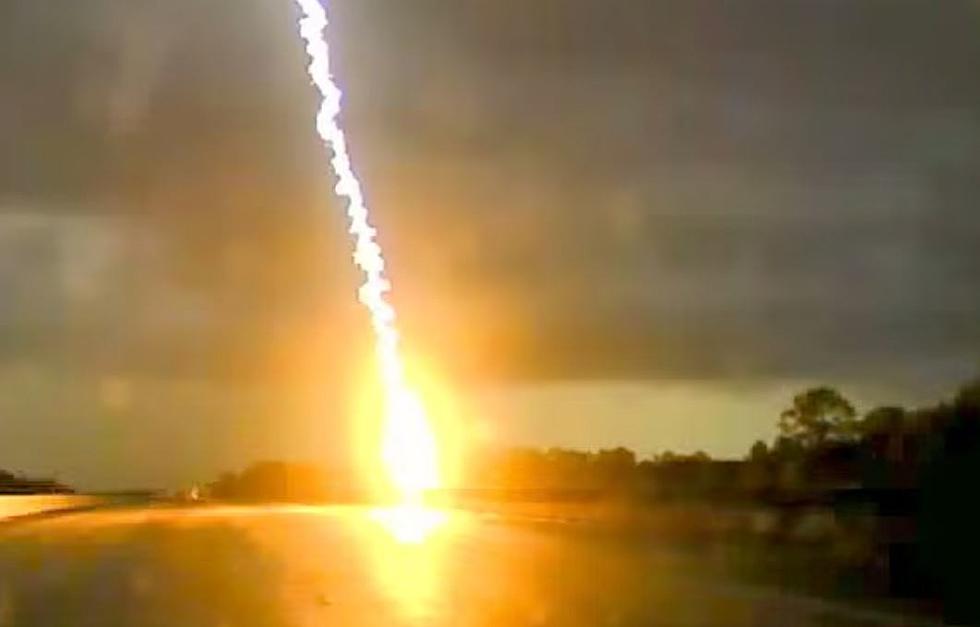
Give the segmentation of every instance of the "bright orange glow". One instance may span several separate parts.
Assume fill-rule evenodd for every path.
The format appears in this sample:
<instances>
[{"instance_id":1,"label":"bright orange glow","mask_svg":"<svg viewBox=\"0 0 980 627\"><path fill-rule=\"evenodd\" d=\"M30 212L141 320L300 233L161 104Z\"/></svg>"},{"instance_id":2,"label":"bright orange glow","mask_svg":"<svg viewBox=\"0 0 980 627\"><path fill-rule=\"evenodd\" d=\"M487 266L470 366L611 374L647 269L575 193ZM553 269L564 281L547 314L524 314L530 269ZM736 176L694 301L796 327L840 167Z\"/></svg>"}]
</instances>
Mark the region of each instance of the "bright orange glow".
<instances>
[{"instance_id":1,"label":"bright orange glow","mask_svg":"<svg viewBox=\"0 0 980 627\"><path fill-rule=\"evenodd\" d=\"M362 525L357 528L363 539L362 543L373 566L371 570L378 586L405 624L423 625L432 623L431 610L445 597L447 571L454 538L465 528L467 519L459 515L422 506L402 505L394 507L374 509L369 514L374 525Z\"/></svg>"},{"instance_id":2,"label":"bright orange glow","mask_svg":"<svg viewBox=\"0 0 980 627\"><path fill-rule=\"evenodd\" d=\"M352 408L355 419L352 446L364 476L376 478L371 484L377 497L402 503L419 505L427 502L428 491L457 484L468 448L453 388L438 372L409 355L405 361L405 385L393 398L381 390L373 368L362 369L362 385L356 407Z\"/></svg>"},{"instance_id":3,"label":"bright orange glow","mask_svg":"<svg viewBox=\"0 0 980 627\"><path fill-rule=\"evenodd\" d=\"M448 516L445 512L417 505L403 505L393 508L381 508L371 511L371 518L377 522L398 542L404 544L420 544L424 542L434 533L448 522Z\"/></svg>"},{"instance_id":4,"label":"bright orange glow","mask_svg":"<svg viewBox=\"0 0 980 627\"><path fill-rule=\"evenodd\" d=\"M387 404L382 432L381 455L390 483L404 504L421 504L424 492L441 486L436 440L422 401L412 389L404 385L386 391Z\"/></svg>"}]
</instances>

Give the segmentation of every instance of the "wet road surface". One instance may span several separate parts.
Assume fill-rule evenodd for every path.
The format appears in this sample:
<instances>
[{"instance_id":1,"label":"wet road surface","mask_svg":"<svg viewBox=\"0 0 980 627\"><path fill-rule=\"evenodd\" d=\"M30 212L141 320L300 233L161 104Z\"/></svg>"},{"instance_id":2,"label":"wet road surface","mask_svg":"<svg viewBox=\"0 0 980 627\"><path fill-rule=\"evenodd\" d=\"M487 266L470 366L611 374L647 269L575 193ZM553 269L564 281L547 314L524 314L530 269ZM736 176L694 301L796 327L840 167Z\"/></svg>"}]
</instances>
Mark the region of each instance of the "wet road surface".
<instances>
[{"instance_id":1,"label":"wet road surface","mask_svg":"<svg viewBox=\"0 0 980 627\"><path fill-rule=\"evenodd\" d=\"M710 562L658 544L654 539L616 538L583 532L569 526L520 523L471 514L402 509L380 510L352 507L209 507L118 509L55 516L0 525L0 626L199 626L218 627L351 625L503 626L508 625L903 625L898 616L851 609L833 603L734 582L710 566Z\"/></svg>"}]
</instances>

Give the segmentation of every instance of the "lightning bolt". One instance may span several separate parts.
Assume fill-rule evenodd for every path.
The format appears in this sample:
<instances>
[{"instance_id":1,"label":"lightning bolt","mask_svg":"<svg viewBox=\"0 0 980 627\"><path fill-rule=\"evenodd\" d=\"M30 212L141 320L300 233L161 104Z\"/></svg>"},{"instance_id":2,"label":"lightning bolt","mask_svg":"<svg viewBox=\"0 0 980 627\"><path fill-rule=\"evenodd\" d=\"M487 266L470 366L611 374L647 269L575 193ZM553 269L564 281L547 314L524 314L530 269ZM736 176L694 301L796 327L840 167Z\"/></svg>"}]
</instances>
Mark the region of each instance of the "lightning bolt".
<instances>
[{"instance_id":1,"label":"lightning bolt","mask_svg":"<svg viewBox=\"0 0 980 627\"><path fill-rule=\"evenodd\" d=\"M406 381L400 352L395 310L387 298L392 283L386 278L383 251L377 240L377 229L372 225L362 187L353 167L345 134L340 123L343 94L332 73L330 47L325 33L329 22L326 11L318 0L294 0L302 12L299 27L310 61L308 72L321 97L320 107L316 118L316 130L332 156L330 162L337 181L335 192L345 202L350 232L354 241L353 260L362 273L364 280L358 291L359 301L368 309L375 336L381 387L384 396L385 418L382 435L381 454L393 485L405 500L415 500L426 490L438 486L439 480L436 441L421 400Z\"/></svg>"}]
</instances>

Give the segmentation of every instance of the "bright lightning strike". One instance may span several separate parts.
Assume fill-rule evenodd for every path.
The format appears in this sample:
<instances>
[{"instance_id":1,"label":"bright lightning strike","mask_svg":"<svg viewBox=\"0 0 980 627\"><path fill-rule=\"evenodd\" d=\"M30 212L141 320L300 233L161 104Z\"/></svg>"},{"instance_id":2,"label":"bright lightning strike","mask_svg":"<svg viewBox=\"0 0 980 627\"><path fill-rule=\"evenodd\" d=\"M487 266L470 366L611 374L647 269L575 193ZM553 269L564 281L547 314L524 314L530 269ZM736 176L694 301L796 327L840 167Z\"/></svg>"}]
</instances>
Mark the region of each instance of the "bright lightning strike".
<instances>
[{"instance_id":1,"label":"bright lightning strike","mask_svg":"<svg viewBox=\"0 0 980 627\"><path fill-rule=\"evenodd\" d=\"M346 137L339 123L343 94L332 76L330 49L324 32L328 24L327 14L319 0L295 0L303 14L299 26L311 61L308 71L322 98L316 121L317 132L332 153L331 164L337 180L335 192L345 200L350 232L354 237L353 259L365 276L358 293L359 300L369 311L376 338L376 349L380 367L380 380L384 396L385 416L381 446L381 456L393 485L405 501L417 501L423 492L439 485L439 477L436 442L423 406L416 393L406 382L399 350L399 337L395 322L395 311L385 296L392 286L385 275L385 264L381 247L376 240L376 229L371 225L365 199L348 152Z\"/></svg>"}]
</instances>

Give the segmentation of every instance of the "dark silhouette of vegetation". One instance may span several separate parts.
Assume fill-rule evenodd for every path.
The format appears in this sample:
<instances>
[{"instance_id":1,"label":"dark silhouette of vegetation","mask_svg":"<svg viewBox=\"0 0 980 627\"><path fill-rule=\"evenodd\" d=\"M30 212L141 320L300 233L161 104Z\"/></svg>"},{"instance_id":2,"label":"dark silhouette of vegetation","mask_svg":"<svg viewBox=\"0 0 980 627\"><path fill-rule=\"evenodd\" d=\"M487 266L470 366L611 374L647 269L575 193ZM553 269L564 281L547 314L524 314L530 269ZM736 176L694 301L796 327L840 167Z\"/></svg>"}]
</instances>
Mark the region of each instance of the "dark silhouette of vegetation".
<instances>
[{"instance_id":1,"label":"dark silhouette of vegetation","mask_svg":"<svg viewBox=\"0 0 980 627\"><path fill-rule=\"evenodd\" d=\"M778 425L781 436L794 440L806 448L820 447L829 441L848 441L857 435L856 411L849 401L836 390L825 386L809 389L795 396L790 407L782 412Z\"/></svg>"},{"instance_id":2,"label":"dark silhouette of vegetation","mask_svg":"<svg viewBox=\"0 0 980 627\"><path fill-rule=\"evenodd\" d=\"M668 451L640 461L625 448L593 453L560 449L547 450L519 449L492 453L476 469L471 484L505 489L548 488L534 496L581 501L584 489L592 499L624 499L636 504L709 503L717 508L765 508L776 521L776 537L816 537L798 530L807 521L828 521L822 542L831 545L822 550L835 556L846 554L847 565L863 588L878 585L887 594L940 600L945 617L955 622L980 622L980 608L974 591L980 559L980 508L973 497L975 481L980 480L980 380L963 387L952 400L915 410L890 405L873 408L862 415L838 390L823 385L800 392L778 418L774 442L755 441L743 460L713 460L701 452L685 456Z\"/></svg>"},{"instance_id":3,"label":"dark silhouette of vegetation","mask_svg":"<svg viewBox=\"0 0 980 627\"><path fill-rule=\"evenodd\" d=\"M618 503L629 511L710 506L712 514L693 517L687 527L717 523L729 512L737 520L755 520L754 524L726 525L779 542L806 541L842 572L850 572L864 592L873 585L892 595L941 600L945 617L962 623L980 620L973 592L976 568L980 565L980 511L973 498L973 482L980 479L980 380L962 388L952 400L916 410L883 405L861 415L838 390L824 386L801 391L777 418L773 442L756 441L742 460L714 460L704 453L682 454L666 451L640 460L625 447L595 451L519 448L488 450L471 458L464 488L441 494L451 502L487 506L528 503ZM310 465L263 461L238 474L227 473L209 487L213 498L305 502L358 499L349 482L337 481Z\"/></svg>"},{"instance_id":4,"label":"dark silhouette of vegetation","mask_svg":"<svg viewBox=\"0 0 980 627\"><path fill-rule=\"evenodd\" d=\"M257 501L319 502L329 500L334 496L327 483L325 475L321 469L310 464L267 461L254 464L240 473L225 473L216 481L209 486L210 495L215 498Z\"/></svg>"},{"instance_id":5,"label":"dark silhouette of vegetation","mask_svg":"<svg viewBox=\"0 0 980 627\"><path fill-rule=\"evenodd\" d=\"M16 474L0 469L0 495L25 494L69 494L74 493L73 489L53 479L37 478L31 478Z\"/></svg>"}]
</instances>

